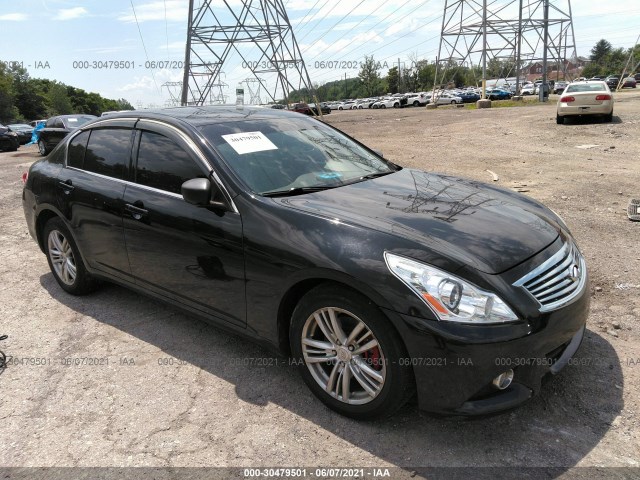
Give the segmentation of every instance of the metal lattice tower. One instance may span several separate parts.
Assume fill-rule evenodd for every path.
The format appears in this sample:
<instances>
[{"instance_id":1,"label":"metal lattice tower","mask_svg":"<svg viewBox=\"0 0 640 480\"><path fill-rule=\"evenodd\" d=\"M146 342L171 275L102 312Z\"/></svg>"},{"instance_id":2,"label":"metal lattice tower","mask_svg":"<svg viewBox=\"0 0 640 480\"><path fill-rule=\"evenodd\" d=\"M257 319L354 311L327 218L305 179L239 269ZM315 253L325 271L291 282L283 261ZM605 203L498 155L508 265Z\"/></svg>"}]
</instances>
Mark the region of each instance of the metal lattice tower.
<instances>
[{"instance_id":1,"label":"metal lattice tower","mask_svg":"<svg viewBox=\"0 0 640 480\"><path fill-rule=\"evenodd\" d=\"M450 66L454 64L468 66L479 65L483 50L484 22L484 3L486 3L486 45L487 63L492 59L512 61L516 67L511 76L520 77L519 67L539 61L546 59L566 76L568 63L576 59L576 49L571 10L571 0L490 0L486 2L482 0L445 0L445 4L438 57L440 63ZM548 17L545 22L544 5L547 1L549 5ZM547 48L544 52L545 24L547 28Z\"/></svg>"},{"instance_id":2,"label":"metal lattice tower","mask_svg":"<svg viewBox=\"0 0 640 480\"><path fill-rule=\"evenodd\" d=\"M282 0L242 0L235 2L224 0L200 0L199 6L194 6L194 0L190 0L184 75L181 101L183 105L201 105L212 102L212 89L221 88L221 69L232 57L254 76L273 102L283 98L287 101L290 91L305 89L311 93L311 82Z\"/></svg>"},{"instance_id":3,"label":"metal lattice tower","mask_svg":"<svg viewBox=\"0 0 640 480\"><path fill-rule=\"evenodd\" d=\"M259 78L255 78L251 77L244 80L245 85L246 84L249 95L249 104L256 105L261 105L261 89L264 87L263 80Z\"/></svg>"}]
</instances>

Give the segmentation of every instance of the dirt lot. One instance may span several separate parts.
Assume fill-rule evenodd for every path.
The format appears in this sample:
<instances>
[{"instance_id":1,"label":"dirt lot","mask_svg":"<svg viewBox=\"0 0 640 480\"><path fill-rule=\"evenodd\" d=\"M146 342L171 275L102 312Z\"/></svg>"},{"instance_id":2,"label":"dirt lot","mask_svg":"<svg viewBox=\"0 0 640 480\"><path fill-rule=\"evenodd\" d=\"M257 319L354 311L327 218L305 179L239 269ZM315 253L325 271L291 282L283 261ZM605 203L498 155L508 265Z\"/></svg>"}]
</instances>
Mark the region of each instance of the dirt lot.
<instances>
[{"instance_id":1,"label":"dirt lot","mask_svg":"<svg viewBox=\"0 0 640 480\"><path fill-rule=\"evenodd\" d=\"M399 164L492 182L490 170L499 176L498 185L519 190L556 210L572 229L588 261L592 283L592 308L586 338L573 363L543 389L542 394L518 410L486 419L437 418L420 412L411 404L390 420L365 423L348 420L329 411L313 398L293 368L286 365L258 366L246 363L247 358L270 358L269 352L156 302L115 286L106 286L90 297L76 298L63 293L50 274L45 258L27 232L21 205L22 174L37 156L33 147L0 154L0 207L3 256L0 290L0 335L9 334L0 349L14 358L0 378L0 467L148 466L153 467L392 467L392 477L445 478L459 470L431 470L427 467L510 467L514 470L477 470L467 479L486 471L493 477L540 478L543 472L522 467L557 467L544 476L632 478L640 473L640 222L629 222L625 209L630 198L640 198L640 92L619 93L612 124L589 120L556 126L554 103L526 107L471 110L457 108L349 111L332 113L326 119ZM571 467L628 467L581 470Z\"/></svg>"}]
</instances>

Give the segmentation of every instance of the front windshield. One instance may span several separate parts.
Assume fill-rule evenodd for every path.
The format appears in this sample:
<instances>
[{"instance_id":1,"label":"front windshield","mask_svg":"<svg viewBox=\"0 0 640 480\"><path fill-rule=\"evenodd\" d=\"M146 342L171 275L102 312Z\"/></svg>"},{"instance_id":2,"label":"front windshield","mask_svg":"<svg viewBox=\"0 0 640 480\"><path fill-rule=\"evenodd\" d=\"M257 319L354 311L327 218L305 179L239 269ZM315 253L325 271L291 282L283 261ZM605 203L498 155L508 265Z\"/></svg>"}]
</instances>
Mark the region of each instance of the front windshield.
<instances>
[{"instance_id":1,"label":"front windshield","mask_svg":"<svg viewBox=\"0 0 640 480\"><path fill-rule=\"evenodd\" d=\"M277 119L247 120L202 126L203 133L215 147L228 165L253 192L264 194L294 190L311 190L315 188L331 188L359 181L365 177L381 175L394 172L397 168L363 148L344 135L317 121L303 119Z\"/></svg>"}]
</instances>

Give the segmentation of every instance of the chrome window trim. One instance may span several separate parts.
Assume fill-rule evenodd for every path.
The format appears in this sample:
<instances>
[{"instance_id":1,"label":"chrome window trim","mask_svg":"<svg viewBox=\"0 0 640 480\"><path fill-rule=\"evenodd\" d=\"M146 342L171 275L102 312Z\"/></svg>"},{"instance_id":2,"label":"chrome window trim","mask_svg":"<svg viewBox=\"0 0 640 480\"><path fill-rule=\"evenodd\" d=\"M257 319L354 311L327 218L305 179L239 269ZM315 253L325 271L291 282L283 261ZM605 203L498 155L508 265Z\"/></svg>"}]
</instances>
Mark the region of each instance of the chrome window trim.
<instances>
[{"instance_id":1,"label":"chrome window trim","mask_svg":"<svg viewBox=\"0 0 640 480\"><path fill-rule=\"evenodd\" d=\"M574 302L584 289L587 281L588 275L586 264L584 258L576 246L570 243L565 243L562 248L551 257L518 280L512 284L516 287L521 287L538 303L540 312L547 312L559 309ZM547 274L540 280L547 279L550 267L565 258L569 259L568 264L568 269L576 260L581 274L576 288L566 297L544 305L541 303L532 291L536 291L542 285L538 284L531 290L525 286L525 284L542 273L547 271ZM567 288L557 291L550 299L563 293ZM559 269L558 266L554 271ZM560 269L560 272L564 270Z\"/></svg>"},{"instance_id":2,"label":"chrome window trim","mask_svg":"<svg viewBox=\"0 0 640 480\"><path fill-rule=\"evenodd\" d=\"M92 123L86 128L81 127L66 139L67 144L71 142L77 136L83 132L97 127L108 126L112 123L116 123L129 120L134 121L144 120L146 122L153 123L170 129L176 133L184 141L219 187L229 203L233 213L239 214L239 211L227 189L217 173L202 152L192 140L176 127L157 120L134 117L119 117L100 120ZM64 167L73 170L82 172L102 178L114 180L129 185L139 187L143 189L182 199L182 195L129 181L116 178L100 174L68 165L68 157L69 151L67 147L65 152ZM132 131L141 130L133 125Z\"/></svg>"}]
</instances>

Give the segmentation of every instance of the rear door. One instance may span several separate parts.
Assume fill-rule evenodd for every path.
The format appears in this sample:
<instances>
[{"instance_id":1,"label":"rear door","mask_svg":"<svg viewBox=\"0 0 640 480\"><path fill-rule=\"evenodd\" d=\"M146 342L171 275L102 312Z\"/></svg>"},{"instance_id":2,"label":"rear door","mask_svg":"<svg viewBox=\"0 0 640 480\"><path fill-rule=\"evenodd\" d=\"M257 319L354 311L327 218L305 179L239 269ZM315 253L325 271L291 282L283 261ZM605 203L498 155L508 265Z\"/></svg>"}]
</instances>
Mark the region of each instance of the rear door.
<instances>
[{"instance_id":1,"label":"rear door","mask_svg":"<svg viewBox=\"0 0 640 480\"><path fill-rule=\"evenodd\" d=\"M239 213L221 211L186 203L180 192L183 181L198 177L209 178L209 168L202 156L182 133L171 127L155 122L141 120L138 124L135 145L136 161L132 179L136 182L127 186L124 195L124 227L127 250L133 276L140 286L197 310L237 325L245 325L246 320L244 256L242 245L242 222Z\"/></svg>"},{"instance_id":2,"label":"rear door","mask_svg":"<svg viewBox=\"0 0 640 480\"><path fill-rule=\"evenodd\" d=\"M63 194L58 196L60 203L59 207L70 225L84 260L90 267L122 279L130 279L130 270L125 247L122 220L125 183L129 176L134 133L133 128L134 120L122 120L110 123L102 127L84 131L72 138L68 148L67 160L57 179L57 187Z\"/></svg>"}]
</instances>

